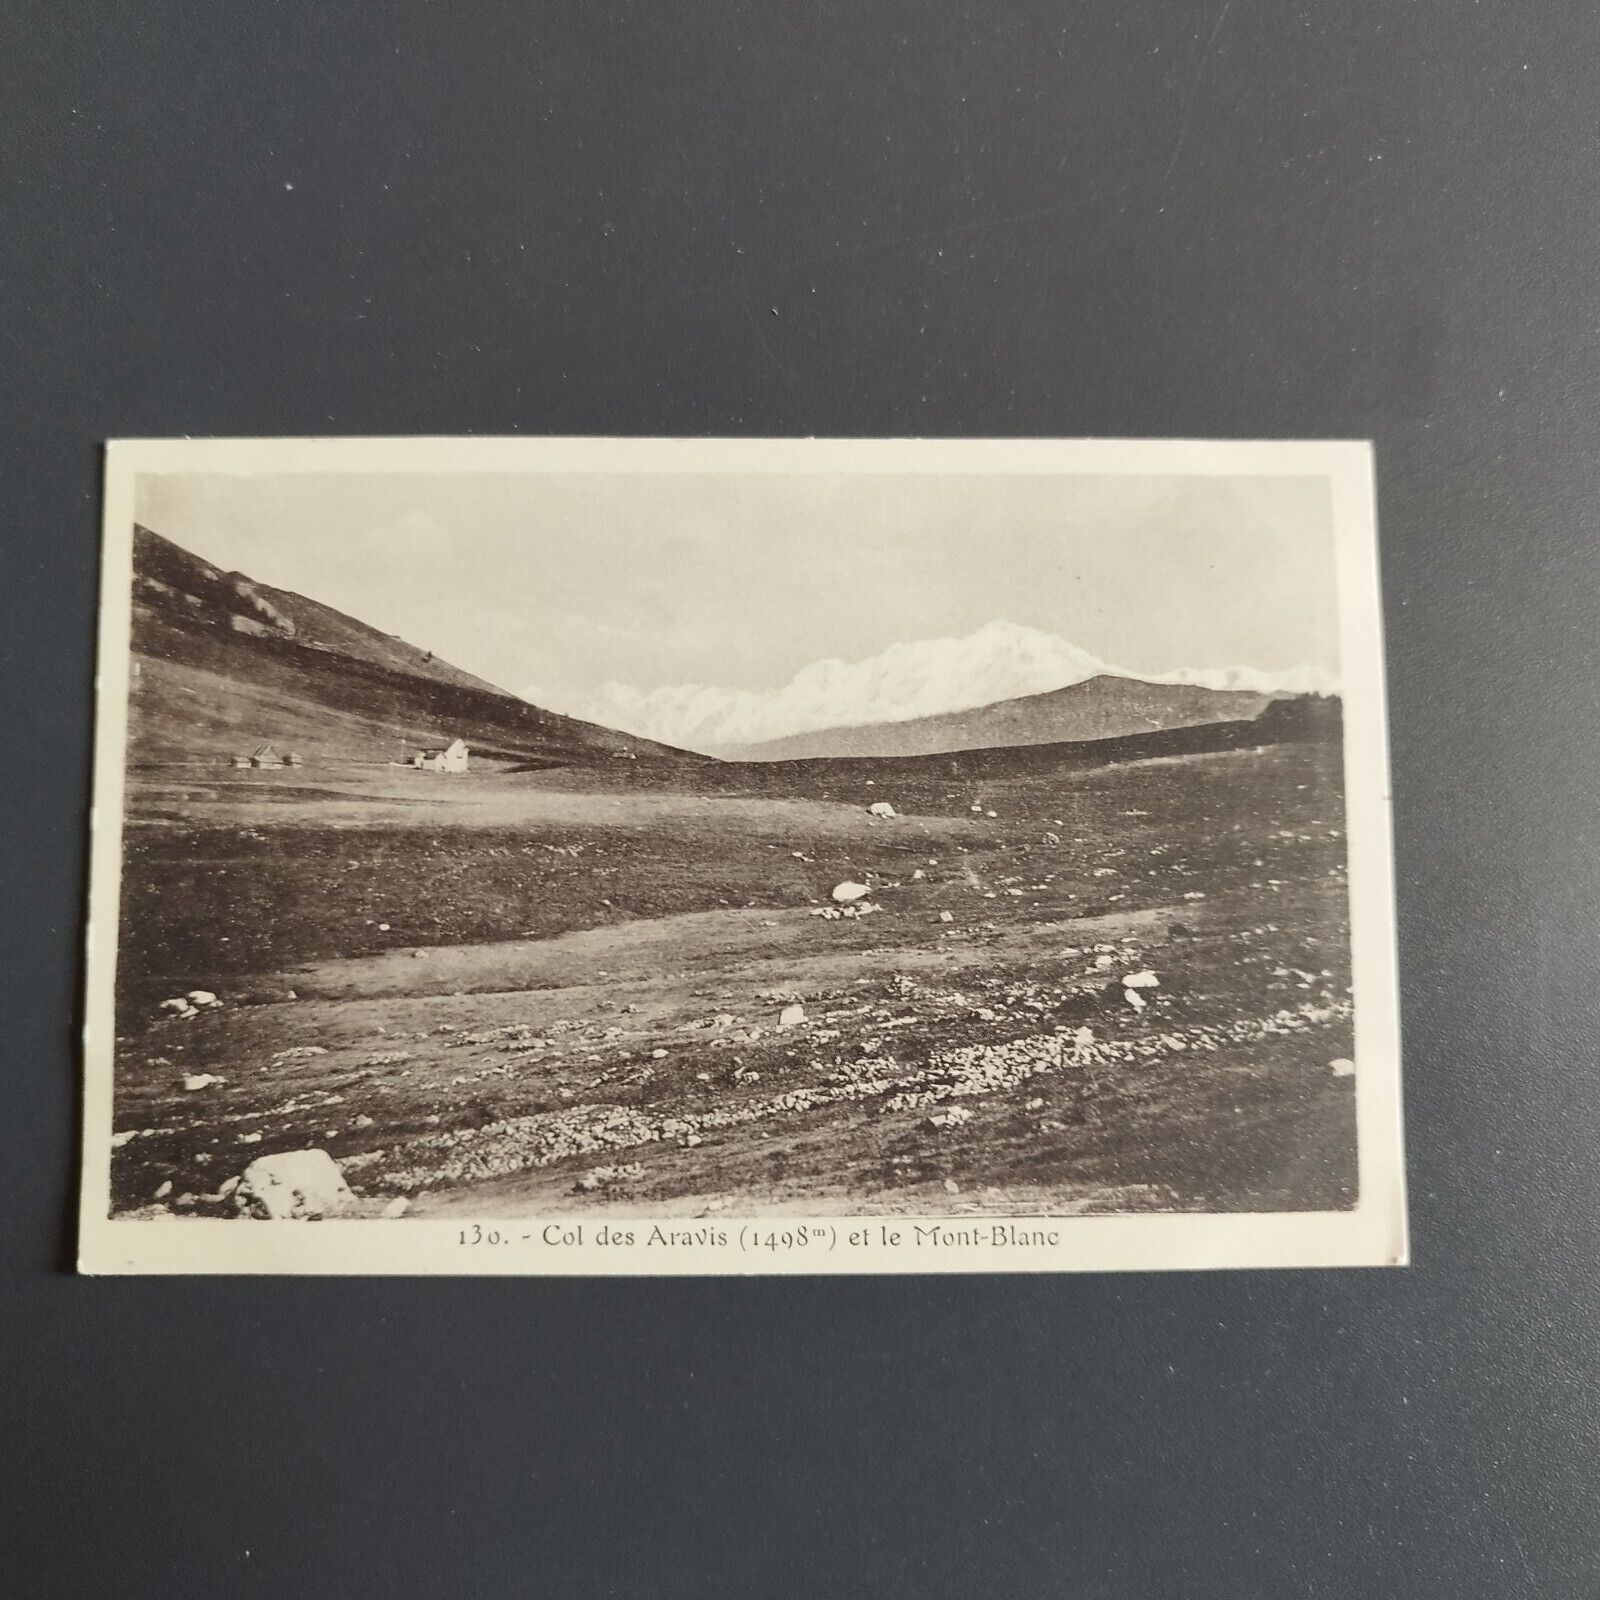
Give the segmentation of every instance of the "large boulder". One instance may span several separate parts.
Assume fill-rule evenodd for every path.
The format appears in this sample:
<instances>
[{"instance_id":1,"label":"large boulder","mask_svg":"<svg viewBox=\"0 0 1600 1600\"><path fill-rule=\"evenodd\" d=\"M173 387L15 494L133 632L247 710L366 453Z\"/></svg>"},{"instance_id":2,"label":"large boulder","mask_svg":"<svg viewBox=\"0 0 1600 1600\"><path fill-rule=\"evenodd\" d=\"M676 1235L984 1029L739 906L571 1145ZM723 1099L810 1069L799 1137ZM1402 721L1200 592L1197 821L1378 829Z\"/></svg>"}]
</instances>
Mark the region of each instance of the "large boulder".
<instances>
[{"instance_id":1,"label":"large boulder","mask_svg":"<svg viewBox=\"0 0 1600 1600\"><path fill-rule=\"evenodd\" d=\"M868 886L858 882L847 880L836 885L831 892L832 899L838 903L851 903L862 899L871 892Z\"/></svg>"},{"instance_id":2,"label":"large boulder","mask_svg":"<svg viewBox=\"0 0 1600 1600\"><path fill-rule=\"evenodd\" d=\"M272 1220L321 1218L336 1215L350 1207L354 1198L336 1161L324 1150L317 1148L277 1153L256 1159L245 1170L233 1195L235 1205L248 1216Z\"/></svg>"}]
</instances>

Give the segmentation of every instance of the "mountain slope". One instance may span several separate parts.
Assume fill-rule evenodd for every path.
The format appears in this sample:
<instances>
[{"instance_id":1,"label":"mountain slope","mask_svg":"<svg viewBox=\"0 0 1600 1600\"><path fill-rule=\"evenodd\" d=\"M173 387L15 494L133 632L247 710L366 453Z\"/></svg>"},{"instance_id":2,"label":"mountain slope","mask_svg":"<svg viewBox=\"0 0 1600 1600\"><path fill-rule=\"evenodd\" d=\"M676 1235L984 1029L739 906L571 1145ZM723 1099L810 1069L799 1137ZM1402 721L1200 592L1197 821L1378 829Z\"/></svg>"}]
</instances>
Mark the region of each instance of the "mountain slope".
<instances>
[{"instance_id":1,"label":"mountain slope","mask_svg":"<svg viewBox=\"0 0 1600 1600\"><path fill-rule=\"evenodd\" d=\"M537 708L416 647L313 600L222 571L145 528L135 529L132 636L133 676L128 755L133 766L223 762L266 741L296 751L312 764L405 760L415 748L462 737L479 755L539 765L589 764L616 759L697 762L703 758Z\"/></svg>"},{"instance_id":2,"label":"mountain slope","mask_svg":"<svg viewBox=\"0 0 1600 1600\"><path fill-rule=\"evenodd\" d=\"M137 603L202 623L208 618L241 633L292 639L302 645L444 683L504 695L506 691L397 638L308 597L255 582L238 573L226 573L148 529L136 525L134 553L135 595Z\"/></svg>"},{"instance_id":3,"label":"mountain slope","mask_svg":"<svg viewBox=\"0 0 1600 1600\"><path fill-rule=\"evenodd\" d=\"M1272 696L1250 691L1216 690L1196 685L1158 684L1105 673L1057 690L1009 699L975 708L908 720L821 730L714 752L730 760L783 760L848 756L933 754L960 750L1105 739L1207 723L1250 720L1263 710Z\"/></svg>"}]
</instances>

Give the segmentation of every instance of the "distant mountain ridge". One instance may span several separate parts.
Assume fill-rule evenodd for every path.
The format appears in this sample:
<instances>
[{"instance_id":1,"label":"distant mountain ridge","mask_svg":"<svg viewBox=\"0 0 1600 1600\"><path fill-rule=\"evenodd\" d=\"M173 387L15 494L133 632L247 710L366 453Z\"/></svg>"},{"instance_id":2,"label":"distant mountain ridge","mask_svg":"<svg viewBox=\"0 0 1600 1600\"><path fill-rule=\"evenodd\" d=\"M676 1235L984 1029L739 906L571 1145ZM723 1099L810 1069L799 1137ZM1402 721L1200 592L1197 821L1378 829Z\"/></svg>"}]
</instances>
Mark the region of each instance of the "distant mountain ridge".
<instances>
[{"instance_id":1,"label":"distant mountain ridge","mask_svg":"<svg viewBox=\"0 0 1600 1600\"><path fill-rule=\"evenodd\" d=\"M1166 684L1102 674L1054 691L1013 698L974 708L910 720L822 730L712 752L722 758L755 761L864 756L909 756L1010 746L1101 740L1210 723L1254 720L1275 697L1247 690L1216 690L1196 685Z\"/></svg>"},{"instance_id":2,"label":"distant mountain ridge","mask_svg":"<svg viewBox=\"0 0 1600 1600\"><path fill-rule=\"evenodd\" d=\"M415 749L462 737L478 755L534 765L583 765L609 759L704 763L704 758L536 707L407 642L300 594L257 583L242 574L225 572L148 529L136 526L133 556L133 677L129 753L133 765L214 764L266 741L301 754L311 763L398 761Z\"/></svg>"},{"instance_id":3,"label":"distant mountain ridge","mask_svg":"<svg viewBox=\"0 0 1600 1600\"><path fill-rule=\"evenodd\" d=\"M1100 677L1268 695L1331 690L1335 685L1326 670L1307 665L1272 672L1250 667L1181 668L1162 672L1133 672L1111 665L1055 633L1006 621L993 621L965 636L900 641L863 660L826 659L800 668L787 683L771 689L740 689L685 682L646 690L615 681L562 705L566 711L676 745L722 754L814 732L917 721L1067 688Z\"/></svg>"},{"instance_id":4,"label":"distant mountain ridge","mask_svg":"<svg viewBox=\"0 0 1600 1600\"><path fill-rule=\"evenodd\" d=\"M1319 745L1335 752L1343 740L1343 705L1338 696L1310 693L1272 698L1256 717L1151 730L1107 738L1032 744L1015 744L911 755L838 756L720 763L706 769L706 781L733 786L738 792L785 793L798 774L836 786L835 794L858 800L869 778L880 796L891 796L896 776L909 773L938 773L954 783L1047 771L1071 772L1120 763L1211 755L1288 744Z\"/></svg>"}]
</instances>

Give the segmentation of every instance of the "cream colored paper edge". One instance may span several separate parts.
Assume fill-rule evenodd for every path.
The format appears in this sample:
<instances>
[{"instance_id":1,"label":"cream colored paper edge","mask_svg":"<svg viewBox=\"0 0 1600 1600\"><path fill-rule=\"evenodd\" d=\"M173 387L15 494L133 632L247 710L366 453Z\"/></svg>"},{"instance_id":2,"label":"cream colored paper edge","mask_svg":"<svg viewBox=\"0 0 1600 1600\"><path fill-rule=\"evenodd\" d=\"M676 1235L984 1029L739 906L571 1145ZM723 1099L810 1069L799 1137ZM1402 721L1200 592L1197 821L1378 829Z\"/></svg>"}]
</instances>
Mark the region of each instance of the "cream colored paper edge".
<instances>
[{"instance_id":1,"label":"cream colored paper edge","mask_svg":"<svg viewBox=\"0 0 1600 1600\"><path fill-rule=\"evenodd\" d=\"M1371 445L1358 441L1042 440L773 440L552 438L373 438L116 441L106 451L87 955L79 1270L91 1274L651 1275L1093 1271L1401 1265L1408 1261L1387 733ZM727 1246L613 1247L593 1242L606 1224L650 1228L618 1211L575 1217L536 1221L476 1224L505 1243L462 1245L460 1222L409 1219L302 1222L109 1218L114 984L123 826L135 482L142 473L465 473L492 472L630 473L779 472L1324 476L1330 484L1337 558L1356 1043L1359 1201L1351 1212L1053 1218L913 1217L715 1218ZM920 1224L991 1232L1000 1223L1053 1232L1055 1246L913 1246L906 1242ZM784 1250L746 1247L740 1233L751 1227L766 1235L818 1229L816 1241ZM559 1242L581 1223L582 1244Z\"/></svg>"}]
</instances>

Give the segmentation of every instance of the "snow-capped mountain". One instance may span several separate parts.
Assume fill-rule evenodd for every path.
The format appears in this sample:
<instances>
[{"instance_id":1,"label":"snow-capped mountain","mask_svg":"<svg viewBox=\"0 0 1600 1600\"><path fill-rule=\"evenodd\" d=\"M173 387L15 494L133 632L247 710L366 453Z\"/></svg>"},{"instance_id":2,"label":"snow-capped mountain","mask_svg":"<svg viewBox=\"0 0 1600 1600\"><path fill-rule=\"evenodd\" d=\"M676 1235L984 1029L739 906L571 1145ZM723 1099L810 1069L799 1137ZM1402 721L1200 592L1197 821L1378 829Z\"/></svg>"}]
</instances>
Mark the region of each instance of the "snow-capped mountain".
<instances>
[{"instance_id":1,"label":"snow-capped mountain","mask_svg":"<svg viewBox=\"0 0 1600 1600\"><path fill-rule=\"evenodd\" d=\"M746 690L688 684L644 690L623 683L607 683L594 695L559 709L643 737L700 750L739 746L822 729L911 720L1056 690L1102 675L1222 689L1246 689L1265 694L1299 692L1318 671L1308 667L1277 675L1243 667L1187 668L1167 673L1127 672L1107 664L1057 634L998 620L962 637L897 643L864 661L823 660L802 668L788 683L774 690ZM540 690L541 703L551 704L549 693Z\"/></svg>"}]
</instances>

